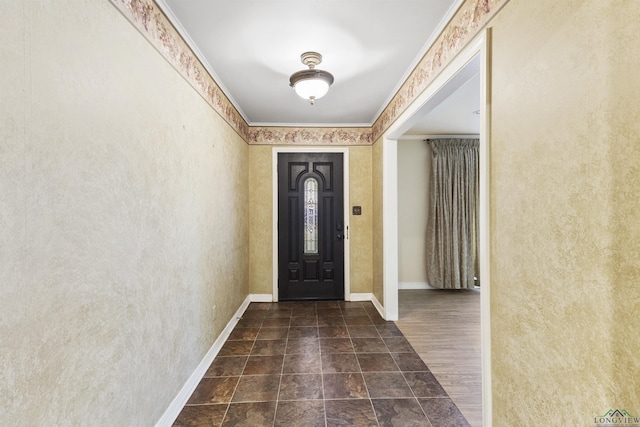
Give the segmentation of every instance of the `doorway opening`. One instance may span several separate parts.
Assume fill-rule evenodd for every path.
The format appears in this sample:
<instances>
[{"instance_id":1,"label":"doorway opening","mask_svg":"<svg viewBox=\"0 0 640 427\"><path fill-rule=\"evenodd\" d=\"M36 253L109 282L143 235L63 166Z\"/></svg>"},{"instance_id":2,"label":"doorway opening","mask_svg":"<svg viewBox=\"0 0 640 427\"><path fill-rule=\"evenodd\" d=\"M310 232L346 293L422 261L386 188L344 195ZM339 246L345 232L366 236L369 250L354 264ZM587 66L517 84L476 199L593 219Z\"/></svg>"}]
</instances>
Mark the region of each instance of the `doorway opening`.
<instances>
[{"instance_id":1,"label":"doorway opening","mask_svg":"<svg viewBox=\"0 0 640 427\"><path fill-rule=\"evenodd\" d=\"M450 95L473 75L479 72L480 78L480 166L479 241L480 281L482 285L480 308L482 387L482 416L484 425L491 425L491 380L489 303L490 299L489 226L489 142L490 104L489 100L490 76L489 72L490 56L490 31L486 30L452 60L447 66L384 134L382 142L383 200L383 292L384 316L387 320L398 320L399 259L398 224L398 139Z\"/></svg>"}]
</instances>

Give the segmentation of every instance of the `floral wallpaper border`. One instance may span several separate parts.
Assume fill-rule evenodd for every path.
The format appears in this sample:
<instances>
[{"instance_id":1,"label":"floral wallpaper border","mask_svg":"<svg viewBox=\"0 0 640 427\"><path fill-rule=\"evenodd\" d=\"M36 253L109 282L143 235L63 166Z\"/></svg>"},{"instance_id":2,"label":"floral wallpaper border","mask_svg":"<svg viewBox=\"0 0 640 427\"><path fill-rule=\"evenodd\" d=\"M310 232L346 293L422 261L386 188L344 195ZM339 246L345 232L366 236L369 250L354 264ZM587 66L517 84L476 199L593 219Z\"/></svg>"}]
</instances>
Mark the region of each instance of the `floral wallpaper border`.
<instances>
[{"instance_id":1,"label":"floral wallpaper border","mask_svg":"<svg viewBox=\"0 0 640 427\"><path fill-rule=\"evenodd\" d=\"M196 90L229 125L243 138L247 140L249 126L220 88L157 4L152 0L109 0L140 32L158 51Z\"/></svg>"},{"instance_id":2,"label":"floral wallpaper border","mask_svg":"<svg viewBox=\"0 0 640 427\"><path fill-rule=\"evenodd\" d=\"M471 41L508 0L468 0L464 2L433 45L428 51L382 113L370 128L280 127L267 127L249 126L192 51L166 16L153 0L109 0L174 67L230 126L250 145L316 145L372 145L431 82L446 65L467 43Z\"/></svg>"},{"instance_id":3,"label":"floral wallpaper border","mask_svg":"<svg viewBox=\"0 0 640 427\"><path fill-rule=\"evenodd\" d=\"M380 137L389 127L428 86L444 68L480 31L489 21L509 0L466 0L430 48L373 125L372 130L374 141Z\"/></svg>"},{"instance_id":4,"label":"floral wallpaper border","mask_svg":"<svg viewBox=\"0 0 640 427\"><path fill-rule=\"evenodd\" d=\"M307 145L313 145L319 143L323 145L372 145L373 141L370 127L366 128L343 128L307 127L303 128L297 127L249 127L248 143L254 145L298 144Z\"/></svg>"}]
</instances>

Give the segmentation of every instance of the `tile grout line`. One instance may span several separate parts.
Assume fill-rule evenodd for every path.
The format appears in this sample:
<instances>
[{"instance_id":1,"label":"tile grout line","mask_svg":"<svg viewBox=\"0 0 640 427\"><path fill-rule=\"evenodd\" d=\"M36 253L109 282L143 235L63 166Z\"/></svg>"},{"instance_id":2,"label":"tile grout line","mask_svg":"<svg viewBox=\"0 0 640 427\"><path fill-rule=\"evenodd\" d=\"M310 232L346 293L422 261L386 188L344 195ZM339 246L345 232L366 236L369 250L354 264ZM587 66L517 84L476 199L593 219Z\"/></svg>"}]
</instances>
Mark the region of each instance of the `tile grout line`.
<instances>
[{"instance_id":1,"label":"tile grout line","mask_svg":"<svg viewBox=\"0 0 640 427\"><path fill-rule=\"evenodd\" d=\"M380 427L380 420L378 419L378 415L376 411L373 403L373 399L369 390L369 386L365 378L360 361L355 350L356 350L354 345L354 353L356 356L356 360L360 369L360 372L364 382L367 389L367 394L369 398L369 402L373 412L373 414L376 420L376 422ZM384 342L381 335L380 335L379 331L368 312L365 312L370 321L373 325L379 338ZM351 335L350 331L349 333L350 337Z\"/></svg>"},{"instance_id":2,"label":"tile grout line","mask_svg":"<svg viewBox=\"0 0 640 427\"><path fill-rule=\"evenodd\" d=\"M320 343L320 327L319 325L320 321L317 309L317 305L314 303L315 310L316 316L316 321L318 328L318 353L320 357L320 373L322 386L323 398L323 405L324 421L325 427L329 426L328 425L327 413L326 404L326 394L324 380L324 369L322 359L322 355Z\"/></svg>"},{"instance_id":3,"label":"tile grout line","mask_svg":"<svg viewBox=\"0 0 640 427\"><path fill-rule=\"evenodd\" d=\"M238 380L229 400L227 407L223 416L221 424L223 424L228 414L235 394L237 390L243 375L245 369L249 361L250 356L253 349L257 340L257 337L262 327L262 323L264 322L264 318L263 318L255 338L253 339L253 343L250 350L249 348L249 353L238 378Z\"/></svg>"},{"instance_id":4,"label":"tile grout line","mask_svg":"<svg viewBox=\"0 0 640 427\"><path fill-rule=\"evenodd\" d=\"M274 426L277 418L277 413L280 400L280 394L284 372L284 367L286 359L286 349L288 344L289 336L292 320L293 319L292 314L289 318L289 324L287 328L287 336L285 340L283 352L283 357L279 380L278 391L276 394L275 406L273 415L272 426Z\"/></svg>"},{"instance_id":5,"label":"tile grout line","mask_svg":"<svg viewBox=\"0 0 640 427\"><path fill-rule=\"evenodd\" d=\"M356 330L356 335L364 335L359 342L365 343L371 339L381 340L386 351L381 351L382 347L362 347L363 352L358 352L354 340L359 337L354 337L347 322L350 317L357 317L362 316L358 310L347 310L348 307L338 306L341 324L344 328L346 333L346 337L339 331L331 331L327 330L325 338L320 336L320 317L317 304L313 303L314 308L313 321L310 319L303 319L294 322L295 308L291 309L288 313L282 312L281 314L288 316L288 323L286 336L284 337L282 350L282 363L280 371L278 388L275 397L273 417L270 424L274 427L278 419L277 415L282 403L290 401L316 401L316 399L308 399L303 396L298 397L298 395L287 400L281 400L283 393L282 387L284 383L285 365L287 356L288 343L293 339L291 334L293 326L300 323L304 326L311 326L310 323L315 322L314 328L317 339L317 348L320 366L319 367L322 402L324 415L324 426L329 427L327 408L327 400L346 401L360 400L360 397L352 397L348 394L334 397L330 399L327 396L326 391L325 374L330 374L330 372L325 373L322 357L325 353L322 346L320 345L323 338L329 340L337 338L348 338L352 350L347 352L339 346L334 347L330 345L325 350L327 355L332 354L347 354L351 353L355 359L356 372L361 377L365 387L366 395L365 399L369 399L370 409L377 425L380 426L380 420L369 389L369 385L365 379L360 359L357 355L379 353L385 353L391 357L393 361L393 365L401 375L411 392L411 400L415 401L420 407L421 412L428 421L429 425L433 425L426 413L425 409L420 403L415 391L409 384L407 378L407 374L415 371L411 370L404 371L399 367L400 361L393 357L394 352L391 346L394 342L393 338L387 343L383 334L391 338L403 336L408 343L408 340L402 331L392 322L380 322L377 316L374 320L368 310L364 310L363 318L365 315L373 329L369 332L368 330ZM240 380L252 376L243 374L255 349L258 349L258 338L261 333L269 330L271 328L265 326L266 320L272 318L268 314L276 314L274 318L279 318L275 305L271 305L264 313L259 316L254 317L260 317L259 326L255 335L251 342L249 348L247 357L242 367L240 375L231 395L221 419L223 423L230 413L232 401L239 388ZM412 351L407 351L405 347L399 342L398 353L412 353L420 356L411 345ZM315 371L307 369L299 373L297 368L291 374L302 375L311 375ZM384 394L384 396L375 398L381 400L389 400L398 399L390 395ZM353 327L364 326L361 321L357 319L353 319L348 323L354 323ZM296 350L296 354L309 355L309 351L302 351L306 348ZM387 373L391 371L387 370L383 370L367 371L367 373ZM425 364L425 369L432 374L437 382L440 383L429 368ZM397 336L394 329L389 326L394 325L401 335ZM308 312L303 314L301 311L299 318L308 317ZM240 403L249 403L263 401L259 399ZM372 365L368 367L382 369L383 365L378 366ZM193 404L192 406L207 406L207 404ZM328 328L334 328L338 326L324 325ZM375 330L373 337L366 337ZM310 333L310 329L303 328L305 332ZM273 322L273 327L278 327L277 322ZM341 371L334 374L349 374ZM447 398L447 396L437 396L440 398ZM264 334L270 339L269 334ZM335 352L335 350L344 350L340 351ZM313 406L319 409L319 406ZM330 313L330 317L334 315ZM419 369L417 372L423 371ZM302 339L304 336L298 338Z\"/></svg>"},{"instance_id":6,"label":"tile grout line","mask_svg":"<svg viewBox=\"0 0 640 427\"><path fill-rule=\"evenodd\" d=\"M405 375L405 371L401 370L394 358L394 361L400 372L412 395L428 422L431 427L433 427L433 425L431 421L423 407L420 403L413 388L409 384ZM419 371L406 371L409 372L421 372ZM428 368L428 366L424 365Z\"/></svg>"}]
</instances>

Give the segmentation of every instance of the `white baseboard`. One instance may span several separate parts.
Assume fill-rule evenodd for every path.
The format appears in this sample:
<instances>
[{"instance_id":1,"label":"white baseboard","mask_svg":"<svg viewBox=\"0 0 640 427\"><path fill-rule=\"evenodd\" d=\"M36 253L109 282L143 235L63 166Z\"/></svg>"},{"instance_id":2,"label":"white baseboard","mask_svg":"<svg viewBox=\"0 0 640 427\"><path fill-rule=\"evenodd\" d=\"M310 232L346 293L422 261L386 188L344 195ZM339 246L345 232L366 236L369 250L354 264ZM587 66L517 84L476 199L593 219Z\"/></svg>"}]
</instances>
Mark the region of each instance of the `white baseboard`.
<instances>
[{"instance_id":1,"label":"white baseboard","mask_svg":"<svg viewBox=\"0 0 640 427\"><path fill-rule=\"evenodd\" d=\"M386 319L385 314L385 310L384 308L377 299L373 293L350 293L350 301L371 301L378 312L382 317Z\"/></svg>"},{"instance_id":2,"label":"white baseboard","mask_svg":"<svg viewBox=\"0 0 640 427\"><path fill-rule=\"evenodd\" d=\"M350 296L350 301L371 301L373 297L373 293L351 293Z\"/></svg>"},{"instance_id":3,"label":"white baseboard","mask_svg":"<svg viewBox=\"0 0 640 427\"><path fill-rule=\"evenodd\" d=\"M270 294L250 294L249 297L251 302L273 302L273 296Z\"/></svg>"},{"instance_id":4,"label":"white baseboard","mask_svg":"<svg viewBox=\"0 0 640 427\"><path fill-rule=\"evenodd\" d=\"M250 294L243 302L206 354L195 370L186 382L178 394L173 400L155 426L158 427L170 427L174 422L182 410L191 395L203 377L225 342L252 300Z\"/></svg>"},{"instance_id":5,"label":"white baseboard","mask_svg":"<svg viewBox=\"0 0 640 427\"><path fill-rule=\"evenodd\" d=\"M375 296L376 295L371 294L371 301L381 316L382 318L386 320L386 316L384 307L380 303Z\"/></svg>"},{"instance_id":6,"label":"white baseboard","mask_svg":"<svg viewBox=\"0 0 640 427\"><path fill-rule=\"evenodd\" d=\"M247 308L251 302L273 302L272 294L250 294L243 302L211 347L162 416L155 425L155 427L168 427L172 426L193 392L204 376L207 370L215 358ZM381 316L384 318L384 308L372 293L350 293L350 301L371 301Z\"/></svg>"},{"instance_id":7,"label":"white baseboard","mask_svg":"<svg viewBox=\"0 0 640 427\"><path fill-rule=\"evenodd\" d=\"M402 290L403 289L433 289L432 287L427 284L427 282L399 282L398 285L398 289Z\"/></svg>"}]
</instances>

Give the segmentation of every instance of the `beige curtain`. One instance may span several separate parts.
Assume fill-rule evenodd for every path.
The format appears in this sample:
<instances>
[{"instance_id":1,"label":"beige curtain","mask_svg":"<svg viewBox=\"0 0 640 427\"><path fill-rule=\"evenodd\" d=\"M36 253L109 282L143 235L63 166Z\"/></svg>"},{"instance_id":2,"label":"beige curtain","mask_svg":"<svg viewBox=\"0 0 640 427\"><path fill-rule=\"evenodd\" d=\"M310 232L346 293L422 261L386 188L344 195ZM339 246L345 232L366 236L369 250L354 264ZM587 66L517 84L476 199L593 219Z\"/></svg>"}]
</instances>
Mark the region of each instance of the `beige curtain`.
<instances>
[{"instance_id":1,"label":"beige curtain","mask_svg":"<svg viewBox=\"0 0 640 427\"><path fill-rule=\"evenodd\" d=\"M432 152L432 176L430 188L430 210L427 222L427 277L429 285L437 288L454 289L464 289L473 288L477 283L475 278L479 277L477 258L477 236L478 222L477 218L479 163L479 139L428 139Z\"/></svg>"}]
</instances>

